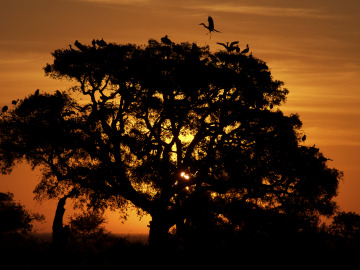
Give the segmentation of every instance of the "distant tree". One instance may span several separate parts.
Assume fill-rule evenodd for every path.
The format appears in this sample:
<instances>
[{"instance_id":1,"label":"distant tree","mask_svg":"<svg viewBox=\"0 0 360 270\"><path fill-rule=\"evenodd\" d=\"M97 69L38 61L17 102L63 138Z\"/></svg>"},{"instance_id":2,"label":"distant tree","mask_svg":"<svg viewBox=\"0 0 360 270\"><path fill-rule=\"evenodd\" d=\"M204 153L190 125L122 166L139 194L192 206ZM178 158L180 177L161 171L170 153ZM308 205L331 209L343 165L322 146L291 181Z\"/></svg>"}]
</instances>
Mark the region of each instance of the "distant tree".
<instances>
[{"instance_id":1,"label":"distant tree","mask_svg":"<svg viewBox=\"0 0 360 270\"><path fill-rule=\"evenodd\" d=\"M332 244L337 252L341 255L347 254L348 255L356 255L352 252L358 253L360 249L360 215L354 212L338 211L333 217L333 221L328 227L328 231L332 237Z\"/></svg>"},{"instance_id":2,"label":"distant tree","mask_svg":"<svg viewBox=\"0 0 360 270\"><path fill-rule=\"evenodd\" d=\"M346 212L342 211L333 216L333 220L329 227L331 233L340 237L348 239L352 239L357 238L355 239L360 240L360 215L354 212Z\"/></svg>"},{"instance_id":3,"label":"distant tree","mask_svg":"<svg viewBox=\"0 0 360 270\"><path fill-rule=\"evenodd\" d=\"M59 79L65 78L73 81L77 100L70 98L70 94L34 94L20 102L15 109L10 109L3 113L0 123L1 132L0 153L2 172L9 173L17 160L24 158L35 166L44 165L44 176L36 191L40 197L58 196L71 188L75 188L89 199L89 205L100 207L112 206L121 209L127 209L129 202L151 215L150 234L150 244L161 246L166 242L170 228L200 227L210 224L206 220L217 220L222 217L235 226L237 218L246 212L237 211L235 216L226 207L236 202L243 208L258 208L296 217L297 230L317 224L320 215L333 215L336 205L333 199L336 195L341 173L327 166L327 160L315 146L304 146L299 115L286 116L276 107L284 102L288 93L282 82L273 79L266 63L250 55L220 51L212 53L209 48L187 43L165 45L151 39L146 46L108 44L104 46L89 46L76 43L79 49L60 49L53 52L54 62L44 68L46 75Z\"/></svg>"},{"instance_id":4,"label":"distant tree","mask_svg":"<svg viewBox=\"0 0 360 270\"><path fill-rule=\"evenodd\" d=\"M124 244L126 240L118 238L107 230L106 231L105 225L107 222L106 218L103 212L98 210L90 209L91 210L84 211L78 214L76 214L70 218L69 227L70 236L69 240L71 244L71 247L82 251L83 252L106 252L107 248L109 248L118 244Z\"/></svg>"},{"instance_id":5,"label":"distant tree","mask_svg":"<svg viewBox=\"0 0 360 270\"><path fill-rule=\"evenodd\" d=\"M24 206L20 203L14 201L14 194L7 192L9 193L0 193L0 236L6 234L25 234L31 232L33 228L33 224L36 220L40 222L44 220L44 216L36 213L31 213L30 211L26 210Z\"/></svg>"},{"instance_id":6,"label":"distant tree","mask_svg":"<svg viewBox=\"0 0 360 270\"><path fill-rule=\"evenodd\" d=\"M93 238L97 238L105 236L109 233L105 227L106 219L102 213L95 210L84 212L80 214L76 214L71 218L70 223L70 228L72 235L86 239Z\"/></svg>"}]
</instances>

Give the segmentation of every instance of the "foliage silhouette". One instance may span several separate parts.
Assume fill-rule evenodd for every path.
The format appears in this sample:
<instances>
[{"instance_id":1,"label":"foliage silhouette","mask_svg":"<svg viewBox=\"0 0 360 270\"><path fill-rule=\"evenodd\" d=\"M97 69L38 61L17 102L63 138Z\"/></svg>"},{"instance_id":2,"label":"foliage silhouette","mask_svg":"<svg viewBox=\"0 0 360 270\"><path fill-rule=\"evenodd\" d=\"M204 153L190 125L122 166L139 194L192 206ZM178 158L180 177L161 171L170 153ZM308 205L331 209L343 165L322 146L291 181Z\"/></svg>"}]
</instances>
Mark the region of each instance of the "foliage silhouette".
<instances>
[{"instance_id":1,"label":"foliage silhouette","mask_svg":"<svg viewBox=\"0 0 360 270\"><path fill-rule=\"evenodd\" d=\"M34 221L42 222L44 220L44 216L36 213L31 213L30 211L26 210L24 206L20 203L14 201L14 195L11 193L2 193L1 191L0 196L0 237L6 234L26 234L32 231Z\"/></svg>"},{"instance_id":2,"label":"foliage silhouette","mask_svg":"<svg viewBox=\"0 0 360 270\"><path fill-rule=\"evenodd\" d=\"M239 53L211 52L209 48L187 43L165 45L150 39L148 45L140 46L129 44L121 45L110 43L86 45L76 43L79 49L60 49L53 52L54 62L44 68L46 75L58 79L66 78L73 81L76 100L69 93L41 94L31 95L3 114L0 121L1 135L0 153L2 173L9 173L17 161L25 159L34 166L42 166L44 174L36 190L39 198L62 196L74 188L78 191L77 199L99 209L109 207L126 210L130 204L151 215L150 244L156 247L166 247L170 228L175 225L179 241L194 232L213 232L225 227L236 233L250 226L253 213L266 213L291 225L290 231L297 232L318 226L320 215L331 216L337 207L334 200L342 173L327 166L327 158L314 146L303 145L300 116L294 114L286 117L277 107L285 102L288 92L281 81L274 80L266 63L254 57Z\"/></svg>"},{"instance_id":3,"label":"foliage silhouette","mask_svg":"<svg viewBox=\"0 0 360 270\"><path fill-rule=\"evenodd\" d=\"M107 221L106 220L102 213L98 211L90 211L79 214L78 214L71 218L70 224L70 228L73 234L81 236L83 238L89 238L96 237L108 234L103 224Z\"/></svg>"},{"instance_id":4,"label":"foliage silhouette","mask_svg":"<svg viewBox=\"0 0 360 270\"><path fill-rule=\"evenodd\" d=\"M354 212L349 212L339 211L333 216L333 220L329 227L329 234L333 236L332 243L340 252L353 255L357 254L360 249L360 215Z\"/></svg>"},{"instance_id":5,"label":"foliage silhouette","mask_svg":"<svg viewBox=\"0 0 360 270\"><path fill-rule=\"evenodd\" d=\"M360 236L360 215L353 212L339 212L334 216L333 221L330 226L330 230L333 234L344 237L345 238L352 238L356 237L359 238Z\"/></svg>"}]
</instances>

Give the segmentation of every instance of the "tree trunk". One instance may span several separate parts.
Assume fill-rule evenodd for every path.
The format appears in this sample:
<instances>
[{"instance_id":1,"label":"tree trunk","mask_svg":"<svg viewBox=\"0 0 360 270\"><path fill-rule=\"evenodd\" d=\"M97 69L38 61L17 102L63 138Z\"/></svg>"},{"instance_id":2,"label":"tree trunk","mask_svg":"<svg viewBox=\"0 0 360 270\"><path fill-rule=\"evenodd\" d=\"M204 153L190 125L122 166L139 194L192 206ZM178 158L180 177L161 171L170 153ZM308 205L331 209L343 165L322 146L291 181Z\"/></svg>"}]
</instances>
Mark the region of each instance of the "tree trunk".
<instances>
[{"instance_id":1,"label":"tree trunk","mask_svg":"<svg viewBox=\"0 0 360 270\"><path fill-rule=\"evenodd\" d=\"M164 214L160 214L152 215L152 221L150 222L149 241L151 248L159 250L164 250L168 247L169 241L169 230L170 228L166 213L162 213Z\"/></svg>"},{"instance_id":2,"label":"tree trunk","mask_svg":"<svg viewBox=\"0 0 360 270\"><path fill-rule=\"evenodd\" d=\"M63 217L65 212L65 208L64 207L68 196L64 196L59 200L56 211L54 219L52 228L53 232L53 244L55 248L59 251L61 251L65 250L67 244L68 232L67 227L63 227Z\"/></svg>"}]
</instances>

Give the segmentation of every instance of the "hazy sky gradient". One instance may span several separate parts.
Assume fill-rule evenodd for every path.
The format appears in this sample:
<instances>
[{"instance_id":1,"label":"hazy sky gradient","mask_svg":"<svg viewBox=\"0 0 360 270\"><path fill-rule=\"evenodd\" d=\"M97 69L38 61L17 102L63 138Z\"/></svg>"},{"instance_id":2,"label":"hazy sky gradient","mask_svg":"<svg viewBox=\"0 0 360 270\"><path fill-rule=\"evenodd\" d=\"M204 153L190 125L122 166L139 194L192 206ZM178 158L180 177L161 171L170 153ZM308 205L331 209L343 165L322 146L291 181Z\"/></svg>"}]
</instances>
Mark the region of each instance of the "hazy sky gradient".
<instances>
[{"instance_id":1,"label":"hazy sky gradient","mask_svg":"<svg viewBox=\"0 0 360 270\"><path fill-rule=\"evenodd\" d=\"M329 164L344 172L344 182L340 187L338 200L343 210L360 212L360 184L359 180L360 144L360 0L294 0L290 1L276 0L233 0L225 1L185 0L179 1L149 0L12 0L0 2L0 106L10 103L13 99L22 98L38 89L51 92L57 89L66 89L70 86L69 82L53 80L45 77L42 69L46 63L52 61L51 52L59 48L65 48L76 40L89 44L93 38L103 38L108 42L145 44L150 38L159 39L166 34L175 42L187 41L209 46L214 51L222 48L215 43L238 40L241 48L248 44L253 55L267 62L275 79L282 80L290 91L286 105L281 108L288 114L299 113L308 137L307 144L315 144L333 161ZM50 228L54 211L54 204L34 204L31 199L38 172L30 172L26 166L21 166L10 176L0 176L0 191L10 191L15 193L15 198L23 201L37 211L51 215L44 228ZM146 221L139 224L137 228L132 221L129 226L116 227L113 216L109 227L116 232L137 232L147 230ZM207 21L208 14L214 18L216 28L223 33L213 33L211 40L206 33L206 29L197 24Z\"/></svg>"}]
</instances>

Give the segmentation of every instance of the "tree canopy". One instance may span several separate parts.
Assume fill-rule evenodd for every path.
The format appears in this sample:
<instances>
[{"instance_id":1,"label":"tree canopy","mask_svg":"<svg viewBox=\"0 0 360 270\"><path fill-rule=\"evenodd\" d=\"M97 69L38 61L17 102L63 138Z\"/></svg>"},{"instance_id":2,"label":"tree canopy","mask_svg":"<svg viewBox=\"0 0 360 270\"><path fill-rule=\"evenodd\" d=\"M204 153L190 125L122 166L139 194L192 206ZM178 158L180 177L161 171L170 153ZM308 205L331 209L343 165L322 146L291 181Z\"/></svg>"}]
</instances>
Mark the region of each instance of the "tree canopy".
<instances>
[{"instance_id":1,"label":"tree canopy","mask_svg":"<svg viewBox=\"0 0 360 270\"><path fill-rule=\"evenodd\" d=\"M223 51L212 52L209 47L201 47L194 43L164 44L150 39L147 45L121 44L102 44L84 45L75 41L76 48L60 49L53 52L54 61L44 68L46 75L58 79L68 79L75 83L68 93L36 93L22 100L11 109L2 114L0 124L1 135L0 148L1 168L3 173L9 173L18 160L25 159L34 166L43 166L44 174L36 190L39 197L54 197L77 189L77 197L86 197L92 206L103 207L128 208L128 202L151 215L150 238L155 242L165 240L171 226L201 226L202 222L196 219L207 211L209 217L221 223L231 224L238 231L248 211L266 210L295 218L297 231L316 223L321 215L332 215L336 207L334 200L342 172L328 167L326 157L314 146L305 146L301 120L297 114L285 115L278 107L286 101L288 91L280 80L274 80L265 62L247 54Z\"/></svg>"}]
</instances>

